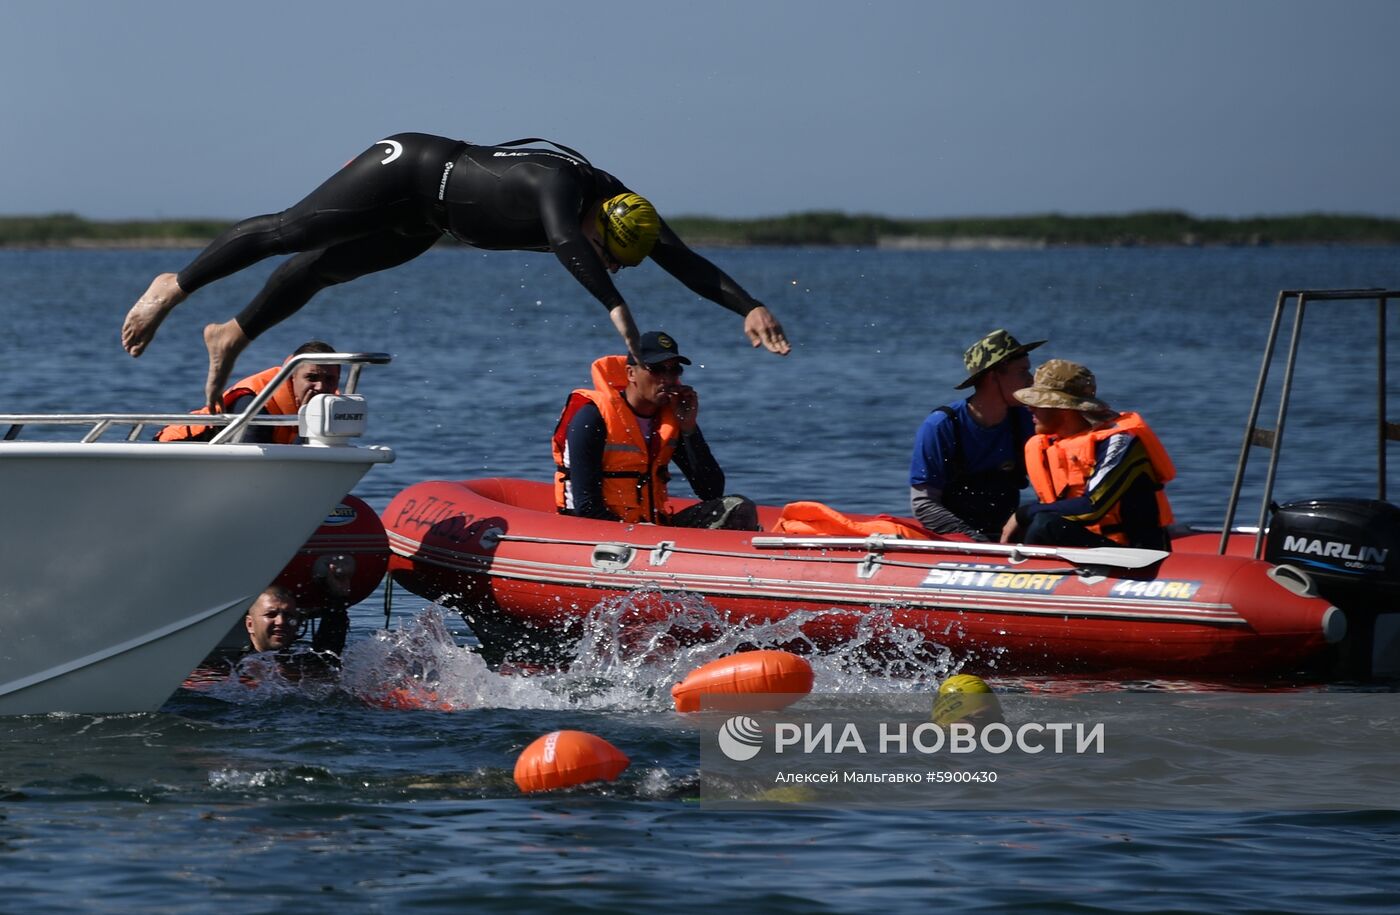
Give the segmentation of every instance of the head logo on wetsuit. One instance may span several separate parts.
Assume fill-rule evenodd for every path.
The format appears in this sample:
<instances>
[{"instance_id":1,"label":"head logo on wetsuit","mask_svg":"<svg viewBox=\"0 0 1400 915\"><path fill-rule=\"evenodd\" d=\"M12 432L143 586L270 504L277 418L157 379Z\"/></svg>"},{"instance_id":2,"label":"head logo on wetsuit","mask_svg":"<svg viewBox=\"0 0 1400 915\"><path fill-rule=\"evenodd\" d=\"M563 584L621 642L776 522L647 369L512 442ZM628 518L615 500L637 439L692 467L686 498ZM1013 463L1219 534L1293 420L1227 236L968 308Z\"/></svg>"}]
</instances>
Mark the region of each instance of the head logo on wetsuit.
<instances>
[{"instance_id":1,"label":"head logo on wetsuit","mask_svg":"<svg viewBox=\"0 0 1400 915\"><path fill-rule=\"evenodd\" d=\"M374 145L384 144L386 157L381 161L381 165L389 164L399 158L404 150L402 144L398 141L390 139L385 139Z\"/></svg>"}]
</instances>

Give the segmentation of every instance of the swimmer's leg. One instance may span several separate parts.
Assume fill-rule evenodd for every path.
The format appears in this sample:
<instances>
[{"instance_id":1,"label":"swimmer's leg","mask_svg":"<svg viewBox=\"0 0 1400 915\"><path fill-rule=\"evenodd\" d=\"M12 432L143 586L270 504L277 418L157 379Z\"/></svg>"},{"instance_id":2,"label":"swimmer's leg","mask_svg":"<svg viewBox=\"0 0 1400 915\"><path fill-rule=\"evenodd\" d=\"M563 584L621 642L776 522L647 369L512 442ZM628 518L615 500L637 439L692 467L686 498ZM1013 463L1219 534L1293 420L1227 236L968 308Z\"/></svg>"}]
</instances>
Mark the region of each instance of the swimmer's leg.
<instances>
[{"instance_id":1,"label":"swimmer's leg","mask_svg":"<svg viewBox=\"0 0 1400 915\"><path fill-rule=\"evenodd\" d=\"M146 291L128 311L121 332L122 347L133 357L139 357L153 338L161 323L173 308L186 298L186 292L180 287L176 273L162 273L155 278Z\"/></svg>"},{"instance_id":2,"label":"swimmer's leg","mask_svg":"<svg viewBox=\"0 0 1400 915\"><path fill-rule=\"evenodd\" d=\"M207 324L202 333L209 357L209 366L205 389L206 405L211 413L223 412L222 393L226 386L238 356L252 341L234 319L220 324Z\"/></svg>"},{"instance_id":3,"label":"swimmer's leg","mask_svg":"<svg viewBox=\"0 0 1400 915\"><path fill-rule=\"evenodd\" d=\"M209 354L209 371L205 388L206 401L213 409L227 385L239 352L265 331L293 314L321 289L405 263L430 249L442 235L435 231L430 234L408 236L392 232L361 238L323 250L306 252L292 257L275 270L259 293L233 321L205 326L204 337Z\"/></svg>"},{"instance_id":4,"label":"swimmer's leg","mask_svg":"<svg viewBox=\"0 0 1400 915\"><path fill-rule=\"evenodd\" d=\"M320 250L360 238L390 232L409 235L435 231L431 213L430 180L441 172L440 157L455 144L442 138L405 134L397 145L411 152L386 163L386 147L378 143L350 162L295 205L281 212L244 219L221 234L178 274L160 274L128 313L121 332L122 347L134 357L143 354L167 314L188 296L204 286L273 255Z\"/></svg>"},{"instance_id":5,"label":"swimmer's leg","mask_svg":"<svg viewBox=\"0 0 1400 915\"><path fill-rule=\"evenodd\" d=\"M297 254L278 267L258 294L237 316L236 321L250 339L255 339L268 329L295 313L313 296L324 288L348 282L361 276L395 267L414 259L431 248L443 235L435 230L430 233L415 235L386 232L357 239L325 249Z\"/></svg>"}]
</instances>

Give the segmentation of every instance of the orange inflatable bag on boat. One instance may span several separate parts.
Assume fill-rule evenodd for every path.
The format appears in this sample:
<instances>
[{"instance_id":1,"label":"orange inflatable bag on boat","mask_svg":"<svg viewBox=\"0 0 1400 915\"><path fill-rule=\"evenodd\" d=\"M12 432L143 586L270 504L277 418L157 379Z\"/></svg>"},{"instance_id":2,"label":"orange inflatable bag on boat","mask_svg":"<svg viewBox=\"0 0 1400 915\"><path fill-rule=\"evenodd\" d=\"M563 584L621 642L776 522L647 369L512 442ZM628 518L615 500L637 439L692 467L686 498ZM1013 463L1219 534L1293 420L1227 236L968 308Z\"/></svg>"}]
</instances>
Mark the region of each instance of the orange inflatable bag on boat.
<instances>
[{"instance_id":1,"label":"orange inflatable bag on boat","mask_svg":"<svg viewBox=\"0 0 1400 915\"><path fill-rule=\"evenodd\" d=\"M905 538L925 540L932 539L931 534L920 526L908 524L890 515L880 515L868 520L858 521L822 503L809 501L788 503L783 509L773 529L777 533L798 536L868 536L874 534L889 534Z\"/></svg>"},{"instance_id":2,"label":"orange inflatable bag on boat","mask_svg":"<svg viewBox=\"0 0 1400 915\"><path fill-rule=\"evenodd\" d=\"M590 733L573 730L558 730L538 738L523 750L517 759L514 770L514 780L522 792L528 793L553 790L598 781L614 781L628 766L631 760L611 743Z\"/></svg>"},{"instance_id":3,"label":"orange inflatable bag on boat","mask_svg":"<svg viewBox=\"0 0 1400 915\"><path fill-rule=\"evenodd\" d=\"M810 664L804 659L789 652L777 650L757 650L743 652L707 663L693 671L681 682L671 688L677 712L694 712L702 709L702 696L762 695L766 698L760 704L723 702L725 709L740 705L747 710L776 710L786 707L811 691L814 677Z\"/></svg>"}]
</instances>

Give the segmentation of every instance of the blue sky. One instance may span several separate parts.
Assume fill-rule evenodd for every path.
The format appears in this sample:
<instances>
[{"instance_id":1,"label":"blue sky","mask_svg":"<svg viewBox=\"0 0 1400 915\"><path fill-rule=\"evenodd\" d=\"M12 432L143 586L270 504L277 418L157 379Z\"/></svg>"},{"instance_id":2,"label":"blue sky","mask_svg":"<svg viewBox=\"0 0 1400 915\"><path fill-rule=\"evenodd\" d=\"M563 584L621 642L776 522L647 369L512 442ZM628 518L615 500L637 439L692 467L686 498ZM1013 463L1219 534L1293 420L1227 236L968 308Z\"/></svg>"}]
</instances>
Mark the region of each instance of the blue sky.
<instances>
[{"instance_id":1,"label":"blue sky","mask_svg":"<svg viewBox=\"0 0 1400 915\"><path fill-rule=\"evenodd\" d=\"M417 129L486 143L542 135L575 147L671 213L754 216L820 209L908 216L1105 213L1164 207L1223 217L1324 210L1400 217L1400 68L1394 63L1400 4L1391 0L972 0L616 2L428 0L0 0L0 214L70 211L94 218L238 217L285 208L368 144L392 132Z\"/></svg>"}]
</instances>

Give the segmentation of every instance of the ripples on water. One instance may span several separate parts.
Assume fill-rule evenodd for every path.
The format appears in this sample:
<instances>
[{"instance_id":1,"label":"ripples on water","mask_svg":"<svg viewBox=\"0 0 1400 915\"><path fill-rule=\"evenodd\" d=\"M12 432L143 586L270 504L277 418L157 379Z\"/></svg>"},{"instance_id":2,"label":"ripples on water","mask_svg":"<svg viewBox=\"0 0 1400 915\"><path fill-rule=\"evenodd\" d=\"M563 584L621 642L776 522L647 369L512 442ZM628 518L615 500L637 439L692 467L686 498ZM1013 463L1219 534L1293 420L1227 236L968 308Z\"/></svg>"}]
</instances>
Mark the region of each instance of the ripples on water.
<instances>
[{"instance_id":1,"label":"ripples on water","mask_svg":"<svg viewBox=\"0 0 1400 915\"><path fill-rule=\"evenodd\" d=\"M8 909L69 911L97 898L110 910L324 911L371 908L653 910L730 906L740 911L909 911L940 907L1035 911L1384 910L1400 892L1394 864L1400 820L1395 812L1015 814L801 809L736 813L697 808L698 729L670 711L668 688L681 674L739 644L779 644L794 634L780 625L686 646L627 626L628 602L600 607L570 671L501 677L480 663L462 623L399 591L393 628L384 632L378 595L358 608L341 678L286 680L274 668L244 669L179 692L159 715L14 718L0 723L0 881ZM1395 283L1394 249L989 252L719 251L714 256L781 317L797 347L787 360L748 350L735 317L695 298L650 266L620 280L643 327L668 329L698 365L686 376L702 392L702 421L735 490L772 504L814 497L851 510L904 511L909 445L926 411L954 396L963 346L996 325L1049 343L1034 355L1078 359L1095 369L1106 400L1143 411L1167 440L1181 472L1172 497L1182 517L1219 521L1273 298L1279 288ZM396 491L418 479L549 475L547 436L568 389L587 383L590 359L617 346L607 318L548 257L437 250L402 269L330 290L253 346L239 368L262 369L313 335L346 349L394 351L394 365L366 373L374 440L394 445L399 462L374 470L356 492L380 509ZM0 252L0 299L10 330L0 338L0 411L184 410L198 403L205 366L197 329L240 309L271 265L219 282L180 306L141 361L121 355L116 337L124 311L156 271L177 268L189 252ZM1375 453L1335 447L1367 428L1345 414L1372 408L1373 318L1318 307L1300 378L1279 497L1368 494ZM563 726L595 732L625 749L633 765L615 785L521 799L509 774L516 754L539 734ZM894 680L842 653L816 659L820 692L926 692L949 670L911 643ZM699 601L682 608L699 625L710 611Z\"/></svg>"}]
</instances>

